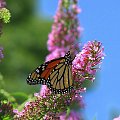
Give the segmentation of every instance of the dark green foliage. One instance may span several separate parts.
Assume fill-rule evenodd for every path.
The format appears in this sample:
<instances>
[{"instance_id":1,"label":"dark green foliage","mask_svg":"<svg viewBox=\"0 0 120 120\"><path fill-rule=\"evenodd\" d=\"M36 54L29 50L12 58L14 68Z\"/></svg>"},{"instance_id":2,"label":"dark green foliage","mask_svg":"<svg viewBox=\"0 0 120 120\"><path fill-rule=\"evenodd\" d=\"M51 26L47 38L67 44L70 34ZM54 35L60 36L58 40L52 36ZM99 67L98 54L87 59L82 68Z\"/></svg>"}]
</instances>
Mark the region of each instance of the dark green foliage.
<instances>
[{"instance_id":1,"label":"dark green foliage","mask_svg":"<svg viewBox=\"0 0 120 120\"><path fill-rule=\"evenodd\" d=\"M3 77L0 72L0 89L3 89L4 85Z\"/></svg>"},{"instance_id":2,"label":"dark green foliage","mask_svg":"<svg viewBox=\"0 0 120 120\"><path fill-rule=\"evenodd\" d=\"M12 93L12 95L16 100L17 104L21 104L28 99L28 95L22 92L14 92L16 93Z\"/></svg>"},{"instance_id":3,"label":"dark green foliage","mask_svg":"<svg viewBox=\"0 0 120 120\"><path fill-rule=\"evenodd\" d=\"M24 21L29 19L29 17L33 16L35 7L35 2L36 4L37 0L16 0L18 1L14 0L6 0L7 4L7 8L11 11L12 17L11 19L11 23L17 23L17 24L21 22L25 22Z\"/></svg>"},{"instance_id":4,"label":"dark green foliage","mask_svg":"<svg viewBox=\"0 0 120 120\"><path fill-rule=\"evenodd\" d=\"M0 38L0 44L4 49L4 58L0 64L0 101L1 101L0 105L0 109L2 109L2 112L0 112L0 120L12 120L13 118L13 114L11 113L12 107L10 103L8 102L11 102L14 107L14 109L22 110L24 106L24 104L28 101L30 101L35 98L29 94L31 94L39 91L40 87L40 85L36 86L31 86L27 85L26 80L27 77L29 73L39 65L43 63L47 54L47 46L46 44L51 27L51 22L34 16L34 9L35 1L31 0L22 0L18 1L14 0L10 1L11 0L7 0L7 7L10 11L12 16L10 24L4 25L3 29L3 33L1 37ZM10 101L5 103L4 102L4 101Z\"/></svg>"},{"instance_id":5,"label":"dark green foliage","mask_svg":"<svg viewBox=\"0 0 120 120\"><path fill-rule=\"evenodd\" d=\"M0 101L2 101L6 100L11 102L14 103L16 102L15 98L9 93L3 89L0 89Z\"/></svg>"},{"instance_id":6,"label":"dark green foliage","mask_svg":"<svg viewBox=\"0 0 120 120\"><path fill-rule=\"evenodd\" d=\"M4 58L1 63L0 66L0 70L3 76L4 76L5 88L8 91L20 91L30 93L32 92L33 93L39 90L40 86L31 86L27 85L26 80L27 77L29 73L39 65L43 63L45 59L45 57L48 53L47 52L47 47L46 43L48 38L48 33L50 32L51 26L50 28L51 22L36 18L36 19L31 18L31 19L24 23L16 25L10 25L4 26L4 33L0 39L0 42L4 48Z\"/></svg>"},{"instance_id":7,"label":"dark green foliage","mask_svg":"<svg viewBox=\"0 0 120 120\"><path fill-rule=\"evenodd\" d=\"M81 86L84 88L90 89L93 83L91 83L93 82L89 80L85 80L85 82L84 80Z\"/></svg>"},{"instance_id":8,"label":"dark green foliage","mask_svg":"<svg viewBox=\"0 0 120 120\"><path fill-rule=\"evenodd\" d=\"M0 120L13 120L14 113L13 112L13 107L10 102L4 101L0 101Z\"/></svg>"}]
</instances>

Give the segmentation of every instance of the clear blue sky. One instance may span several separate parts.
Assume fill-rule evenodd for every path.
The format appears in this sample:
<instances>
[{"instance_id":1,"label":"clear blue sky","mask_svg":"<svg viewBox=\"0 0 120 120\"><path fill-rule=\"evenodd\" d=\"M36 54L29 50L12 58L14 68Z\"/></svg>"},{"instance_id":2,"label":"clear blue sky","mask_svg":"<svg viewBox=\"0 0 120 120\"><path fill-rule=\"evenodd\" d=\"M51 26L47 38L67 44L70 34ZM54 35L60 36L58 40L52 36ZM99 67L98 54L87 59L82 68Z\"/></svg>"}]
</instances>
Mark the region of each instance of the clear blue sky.
<instances>
[{"instance_id":1,"label":"clear blue sky","mask_svg":"<svg viewBox=\"0 0 120 120\"><path fill-rule=\"evenodd\" d=\"M101 69L98 75L98 79L96 79L97 83L97 86L86 94L84 99L85 99L86 106L85 111L86 120L93 120L93 117L96 116L98 120L111 120L110 118L111 114L115 111L119 113L120 115L120 76L119 78L120 72L120 0L79 0L79 5L82 9L82 13L80 14L79 18L81 25L84 29L81 39L82 42L84 43L90 40L97 39L102 42L105 48L106 57L105 58L101 67ZM57 6L57 4L58 0L38 0L42 3L41 4L40 14L44 15L45 18L49 19L53 18L52 17L55 13Z\"/></svg>"}]
</instances>

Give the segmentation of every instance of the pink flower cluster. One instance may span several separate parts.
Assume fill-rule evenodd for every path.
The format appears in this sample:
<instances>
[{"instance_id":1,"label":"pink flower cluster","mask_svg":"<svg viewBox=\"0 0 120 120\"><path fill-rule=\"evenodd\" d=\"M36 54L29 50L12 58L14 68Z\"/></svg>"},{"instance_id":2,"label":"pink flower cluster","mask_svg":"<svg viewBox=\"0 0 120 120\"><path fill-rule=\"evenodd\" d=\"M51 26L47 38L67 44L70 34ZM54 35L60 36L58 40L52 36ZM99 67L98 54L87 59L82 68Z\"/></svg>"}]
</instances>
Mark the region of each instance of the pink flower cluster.
<instances>
[{"instance_id":1,"label":"pink flower cluster","mask_svg":"<svg viewBox=\"0 0 120 120\"><path fill-rule=\"evenodd\" d=\"M42 116L41 113L42 112L40 108L42 107L40 106L39 105L40 99L38 99L34 102L35 101L31 102L27 102L24 107L24 108L20 113L17 109L13 110L13 111L15 115L14 118L14 120L21 120L34 119L32 118L36 119L34 118L38 119Z\"/></svg>"},{"instance_id":2,"label":"pink flower cluster","mask_svg":"<svg viewBox=\"0 0 120 120\"><path fill-rule=\"evenodd\" d=\"M62 113L60 116L60 120L80 120L81 119L79 113L78 115L75 111L71 111L67 117L66 114L67 113Z\"/></svg>"},{"instance_id":3,"label":"pink flower cluster","mask_svg":"<svg viewBox=\"0 0 120 120\"><path fill-rule=\"evenodd\" d=\"M0 46L0 62L3 57L4 57L2 52L3 50L2 46L1 48Z\"/></svg>"},{"instance_id":4,"label":"pink flower cluster","mask_svg":"<svg viewBox=\"0 0 120 120\"><path fill-rule=\"evenodd\" d=\"M36 93L34 94L36 98L35 101L31 102L27 102L24 107L24 108L20 113L18 110L14 110L14 115L15 113L14 119L17 120L36 119L34 118L38 119L49 120L64 120L62 119L71 120L80 120L80 116L74 111L69 111L71 112L67 115L66 116L66 112L65 112L67 107L71 105L71 103L74 99L74 95L71 93L70 95L60 96L50 94L50 91L45 87L47 86L43 86L41 93ZM74 104L80 105L77 103L80 102L79 99L80 101L79 97L78 99L75 100L79 100L78 101L74 101ZM59 113L59 111L64 111L61 113ZM76 98L79 96L75 96ZM82 106L77 106L80 107Z\"/></svg>"},{"instance_id":5,"label":"pink flower cluster","mask_svg":"<svg viewBox=\"0 0 120 120\"><path fill-rule=\"evenodd\" d=\"M58 10L57 11L55 16L54 17L54 22L52 26L52 30L50 34L49 35L48 44L48 49L51 53L46 57L46 61L51 60L51 59L59 57L64 56L64 55L68 50L72 49L73 54L77 54L76 53L78 49L78 45L76 44L75 43L78 38L79 38L80 34L80 28L78 20L77 15L81 10L80 9L77 5L77 0L59 0Z\"/></svg>"},{"instance_id":6,"label":"pink flower cluster","mask_svg":"<svg viewBox=\"0 0 120 120\"><path fill-rule=\"evenodd\" d=\"M86 44L85 44L82 51L78 53L72 63L73 64L72 69L74 80L79 81L77 80L82 81L83 81L87 79L92 80L94 80L94 76L99 67L99 63L100 64L102 59L104 58L104 54L103 52L104 48L103 48L101 43L96 41L90 41Z\"/></svg>"},{"instance_id":7,"label":"pink flower cluster","mask_svg":"<svg viewBox=\"0 0 120 120\"><path fill-rule=\"evenodd\" d=\"M6 7L6 3L5 0L0 0L0 8L2 8Z\"/></svg>"}]
</instances>

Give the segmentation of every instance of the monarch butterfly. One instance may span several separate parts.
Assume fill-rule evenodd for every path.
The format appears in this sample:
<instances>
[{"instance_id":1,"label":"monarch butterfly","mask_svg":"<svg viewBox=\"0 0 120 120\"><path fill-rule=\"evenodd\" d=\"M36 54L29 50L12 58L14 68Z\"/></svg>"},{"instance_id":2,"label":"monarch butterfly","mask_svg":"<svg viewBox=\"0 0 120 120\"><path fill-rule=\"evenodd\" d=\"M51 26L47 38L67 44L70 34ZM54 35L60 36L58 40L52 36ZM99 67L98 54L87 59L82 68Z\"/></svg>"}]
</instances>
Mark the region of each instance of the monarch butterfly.
<instances>
[{"instance_id":1,"label":"monarch butterfly","mask_svg":"<svg viewBox=\"0 0 120 120\"><path fill-rule=\"evenodd\" d=\"M69 50L65 55L64 57L59 57L61 58L54 59L50 61L46 62L43 64L39 66L31 73L29 75L27 79L27 83L30 85L40 84L47 85L47 86L53 93L58 94L62 94L70 92L73 87L72 70L72 60L71 55Z\"/></svg>"}]
</instances>

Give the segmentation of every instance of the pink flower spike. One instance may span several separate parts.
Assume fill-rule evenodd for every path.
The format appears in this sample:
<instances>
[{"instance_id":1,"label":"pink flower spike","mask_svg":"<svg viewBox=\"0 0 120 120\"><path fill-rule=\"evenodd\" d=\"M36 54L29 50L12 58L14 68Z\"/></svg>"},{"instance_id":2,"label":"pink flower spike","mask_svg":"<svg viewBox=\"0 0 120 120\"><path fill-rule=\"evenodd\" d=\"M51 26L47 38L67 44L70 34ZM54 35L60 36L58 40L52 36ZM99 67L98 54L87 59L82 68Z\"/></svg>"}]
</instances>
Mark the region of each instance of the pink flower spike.
<instances>
[{"instance_id":1,"label":"pink flower spike","mask_svg":"<svg viewBox=\"0 0 120 120\"><path fill-rule=\"evenodd\" d=\"M42 85L41 88L40 92L40 96L44 98L47 96L45 95L50 93L50 91L47 87L46 85Z\"/></svg>"},{"instance_id":2,"label":"pink flower spike","mask_svg":"<svg viewBox=\"0 0 120 120\"><path fill-rule=\"evenodd\" d=\"M77 13L80 13L81 11L81 10L77 5L73 4L72 6L73 10Z\"/></svg>"},{"instance_id":3,"label":"pink flower spike","mask_svg":"<svg viewBox=\"0 0 120 120\"><path fill-rule=\"evenodd\" d=\"M54 17L54 22L52 26L52 30L48 37L48 43L47 41L48 49L48 50L52 53L47 56L46 61L59 57L62 57L64 51L65 53L72 48L73 54L75 54L77 50L78 52L79 47L72 47L72 45L74 45L76 41L80 36L81 28L79 24L78 17L77 19L77 14L81 11L77 4L77 1L75 0L70 0L69 9L69 10L66 9L68 8L64 6L66 3L67 2L63 0L59 0L58 8L55 16Z\"/></svg>"},{"instance_id":4,"label":"pink flower spike","mask_svg":"<svg viewBox=\"0 0 120 120\"><path fill-rule=\"evenodd\" d=\"M2 109L0 109L0 112L2 112Z\"/></svg>"},{"instance_id":5,"label":"pink flower spike","mask_svg":"<svg viewBox=\"0 0 120 120\"><path fill-rule=\"evenodd\" d=\"M3 53L3 49L4 48L0 47L0 62L3 57L4 57Z\"/></svg>"},{"instance_id":6,"label":"pink flower spike","mask_svg":"<svg viewBox=\"0 0 120 120\"><path fill-rule=\"evenodd\" d=\"M18 114L19 112L16 108L15 110L14 108L13 113Z\"/></svg>"},{"instance_id":7,"label":"pink flower spike","mask_svg":"<svg viewBox=\"0 0 120 120\"><path fill-rule=\"evenodd\" d=\"M73 61L73 65L72 69L73 73L73 76L75 76L75 79L78 80L78 79L83 81L83 80L87 79L92 80L94 79L94 76L98 69L99 69L99 65L100 65L102 60L104 56L103 49L104 51L102 44L100 42L94 41L90 42L90 41L86 44L85 44L82 51L78 53ZM77 73L77 78L76 76Z\"/></svg>"}]
</instances>

